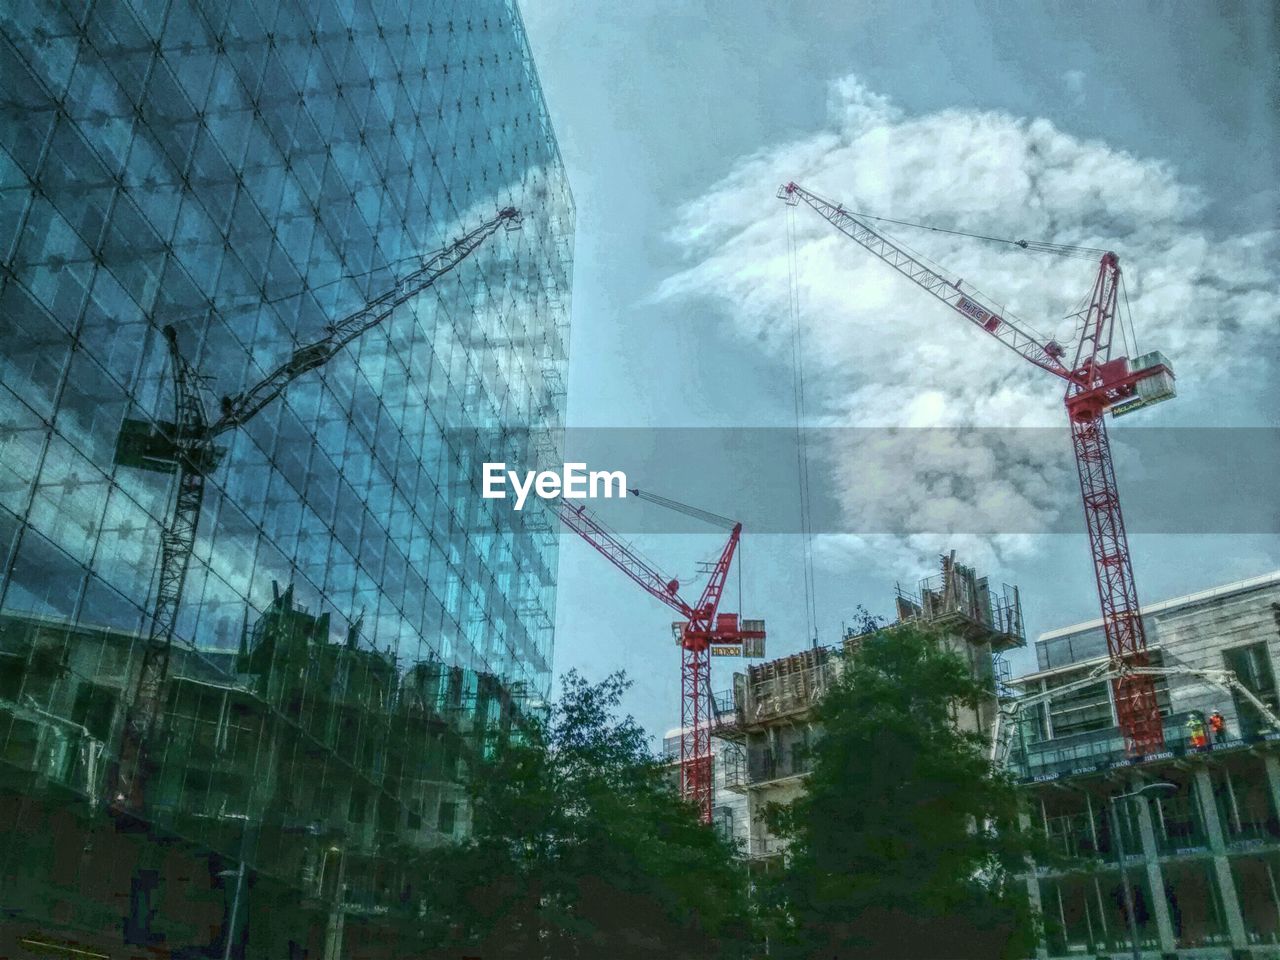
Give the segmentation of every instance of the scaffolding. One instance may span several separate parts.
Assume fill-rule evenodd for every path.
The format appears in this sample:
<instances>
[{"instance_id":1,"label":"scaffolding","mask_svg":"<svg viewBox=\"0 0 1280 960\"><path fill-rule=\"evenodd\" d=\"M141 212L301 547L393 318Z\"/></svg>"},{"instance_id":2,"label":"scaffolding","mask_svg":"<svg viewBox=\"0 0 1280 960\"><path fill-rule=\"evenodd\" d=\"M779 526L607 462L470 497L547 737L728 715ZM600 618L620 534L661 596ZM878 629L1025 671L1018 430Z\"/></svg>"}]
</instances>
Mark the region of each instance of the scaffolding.
<instances>
[{"instance_id":1,"label":"scaffolding","mask_svg":"<svg viewBox=\"0 0 1280 960\"><path fill-rule=\"evenodd\" d=\"M745 674L736 674L734 678L734 720L732 728L740 730L781 721L808 711L822 698L834 677L838 661L831 647L818 647L756 666L749 666ZM730 731L730 725L726 722L724 728L727 735Z\"/></svg>"},{"instance_id":2,"label":"scaffolding","mask_svg":"<svg viewBox=\"0 0 1280 960\"><path fill-rule=\"evenodd\" d=\"M956 562L953 552L939 557L941 572L921 580L915 593L906 592L900 584L896 584L896 607L899 622L921 622L968 639L989 642L995 653L1026 645L1018 587L1005 584L997 591L986 577L979 577L973 568Z\"/></svg>"}]
</instances>

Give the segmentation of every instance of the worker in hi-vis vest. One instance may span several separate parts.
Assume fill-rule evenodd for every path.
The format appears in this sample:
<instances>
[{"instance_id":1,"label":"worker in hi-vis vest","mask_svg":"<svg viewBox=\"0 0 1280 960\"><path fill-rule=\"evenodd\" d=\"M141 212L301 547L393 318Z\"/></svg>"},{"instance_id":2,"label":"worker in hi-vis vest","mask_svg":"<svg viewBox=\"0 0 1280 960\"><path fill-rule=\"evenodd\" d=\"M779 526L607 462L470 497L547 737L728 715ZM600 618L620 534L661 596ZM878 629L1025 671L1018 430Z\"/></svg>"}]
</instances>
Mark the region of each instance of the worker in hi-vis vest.
<instances>
[{"instance_id":1,"label":"worker in hi-vis vest","mask_svg":"<svg viewBox=\"0 0 1280 960\"><path fill-rule=\"evenodd\" d=\"M1194 748L1204 748L1208 742L1205 724L1202 715L1198 712L1192 712L1188 718L1186 725L1188 732L1190 746Z\"/></svg>"}]
</instances>

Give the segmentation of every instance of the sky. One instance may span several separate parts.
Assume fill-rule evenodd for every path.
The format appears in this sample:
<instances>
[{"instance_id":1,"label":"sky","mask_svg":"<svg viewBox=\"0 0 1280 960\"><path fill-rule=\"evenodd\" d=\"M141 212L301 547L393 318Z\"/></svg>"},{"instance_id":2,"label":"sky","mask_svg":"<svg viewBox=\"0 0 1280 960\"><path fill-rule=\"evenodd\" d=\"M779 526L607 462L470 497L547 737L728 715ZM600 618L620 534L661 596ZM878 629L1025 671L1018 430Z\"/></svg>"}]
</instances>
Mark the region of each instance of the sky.
<instances>
[{"instance_id":1,"label":"sky","mask_svg":"<svg viewBox=\"0 0 1280 960\"><path fill-rule=\"evenodd\" d=\"M796 423L793 344L802 352L807 423L833 427L990 427L982 436L1022 436L1000 428L1062 425L1059 385L983 336L802 207L794 212L796 311L791 310L787 211L774 192L788 179L867 212L1000 237L1040 239L1117 249L1121 256L1139 346L1166 352L1178 373L1178 399L1122 421L1113 430L1122 497L1143 496L1143 462L1126 452L1125 431L1151 427L1274 428L1279 355L1276 312L1280 24L1266 3L1012 5L965 2L628 3L525 0L522 13L578 208L567 424L577 427L791 427ZM897 583L912 589L948 549L993 578L1020 586L1029 635L1098 616L1085 534L948 534L958 518L1006 509L1079 516L1079 502L1051 496L1043 467L1010 474L982 441L950 450L941 469L896 486L869 477L855 450L829 449L809 481L853 504L880 497L906 515L930 517L908 535L819 535L813 544L817 640L833 644L859 605L888 617ZM655 737L679 723L679 663L666 610L568 533L561 540L555 671L578 670L594 680L620 668L634 681L626 706ZM917 231L894 233L1049 334L1070 336L1065 316L1093 283L1093 265ZM1280 536L1262 533L1133 534L1131 544L1139 595L1152 602L1280 568ZM802 538L747 530L726 608L768 621L770 657L808 646ZM637 536L637 544L666 570L685 575L722 546L721 533ZM697 505L733 516L735 489L726 485L722 501ZM1031 643L1014 657L1014 673L1033 668ZM732 669L717 662L713 687L728 688ZM1187 470L1209 455L1188 439ZM799 482L777 510L797 510Z\"/></svg>"}]
</instances>

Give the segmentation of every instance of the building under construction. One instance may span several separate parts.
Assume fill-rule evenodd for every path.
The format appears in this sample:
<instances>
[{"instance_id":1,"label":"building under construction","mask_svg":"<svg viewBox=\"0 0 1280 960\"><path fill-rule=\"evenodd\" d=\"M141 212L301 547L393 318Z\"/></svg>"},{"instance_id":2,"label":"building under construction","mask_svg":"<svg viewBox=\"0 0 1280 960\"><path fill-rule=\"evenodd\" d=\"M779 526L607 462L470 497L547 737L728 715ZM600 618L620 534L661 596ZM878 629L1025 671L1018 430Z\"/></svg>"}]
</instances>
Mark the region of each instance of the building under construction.
<instances>
[{"instance_id":1,"label":"building under construction","mask_svg":"<svg viewBox=\"0 0 1280 960\"><path fill-rule=\"evenodd\" d=\"M731 693L717 697L717 735L724 743L717 759L724 768L723 789L745 796L746 836L742 845L744 855L766 867L779 860L785 851L760 817L769 803L787 804L802 794L810 765L808 746L815 734L814 709L840 671L843 657L856 648L864 634L850 630L839 647L817 647L751 667L734 675ZM955 710L956 723L965 729L988 731L995 719L999 678L1008 672L1002 654L1025 643L1018 588L1007 585L997 588L971 568L956 562L954 553L940 557L940 573L921 580L914 592L898 587L896 600L899 623L923 623L938 630L944 644L969 664L972 675L988 686L992 696L973 711ZM732 810L726 802L716 806Z\"/></svg>"},{"instance_id":2,"label":"building under construction","mask_svg":"<svg viewBox=\"0 0 1280 960\"><path fill-rule=\"evenodd\" d=\"M1280 736L1265 715L1280 713L1275 674L1280 647L1280 576L1279 572L1143 607L1153 663L1180 671L1156 679L1164 726L1165 750L1136 759L1127 754L1115 711L1113 686L1106 680L1082 683L1107 657L1099 621L1046 632L1035 643L1039 670L1011 681L1026 707L1013 712L1016 701L1005 702L1005 714L1017 717L1008 749L1009 769L1025 784L1027 824L1041 833L1062 862L1028 877L1028 889L1046 922L1040 957L1128 956L1130 936L1124 886L1128 885L1141 950L1146 957L1280 957L1280 763L1273 748ZM1117 863L1121 847L1126 855L1127 884L1122 884ZM1239 684L1221 683L1227 670ZM1147 787L1140 797L1120 797Z\"/></svg>"}]
</instances>

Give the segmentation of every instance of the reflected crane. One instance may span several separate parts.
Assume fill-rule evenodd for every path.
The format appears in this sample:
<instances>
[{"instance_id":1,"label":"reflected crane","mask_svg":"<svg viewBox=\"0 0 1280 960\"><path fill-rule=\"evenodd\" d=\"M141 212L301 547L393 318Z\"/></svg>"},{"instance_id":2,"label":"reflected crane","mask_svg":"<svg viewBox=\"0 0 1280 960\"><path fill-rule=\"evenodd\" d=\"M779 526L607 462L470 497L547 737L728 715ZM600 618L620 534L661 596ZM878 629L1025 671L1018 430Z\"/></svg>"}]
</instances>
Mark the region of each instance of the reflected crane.
<instances>
[{"instance_id":1,"label":"reflected crane","mask_svg":"<svg viewBox=\"0 0 1280 960\"><path fill-rule=\"evenodd\" d=\"M140 813L150 761L148 755L162 710L161 695L168 670L184 584L194 546L207 477L219 464L226 450L214 442L222 435L250 421L297 379L324 364L367 331L387 320L399 306L426 290L464 261L500 228L516 230L523 220L515 207L506 207L484 223L430 256L376 298L348 316L328 326L324 336L293 351L289 358L245 391L221 398L218 418L209 420L201 393L200 376L181 351L176 330L168 325L163 331L172 370L175 404L174 421L155 423L127 418L118 437L115 458L123 466L176 475L176 485L161 533L159 585L141 663L128 708L120 752L109 794L109 805L120 813Z\"/></svg>"}]
</instances>

